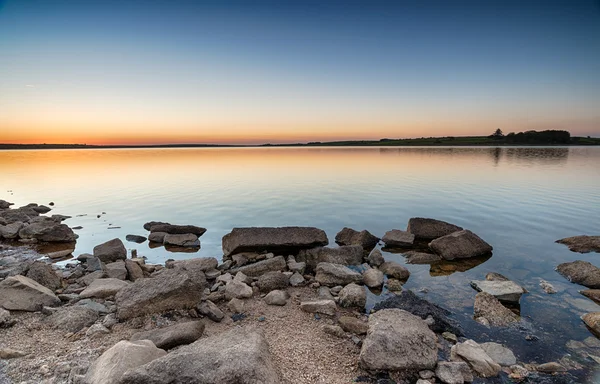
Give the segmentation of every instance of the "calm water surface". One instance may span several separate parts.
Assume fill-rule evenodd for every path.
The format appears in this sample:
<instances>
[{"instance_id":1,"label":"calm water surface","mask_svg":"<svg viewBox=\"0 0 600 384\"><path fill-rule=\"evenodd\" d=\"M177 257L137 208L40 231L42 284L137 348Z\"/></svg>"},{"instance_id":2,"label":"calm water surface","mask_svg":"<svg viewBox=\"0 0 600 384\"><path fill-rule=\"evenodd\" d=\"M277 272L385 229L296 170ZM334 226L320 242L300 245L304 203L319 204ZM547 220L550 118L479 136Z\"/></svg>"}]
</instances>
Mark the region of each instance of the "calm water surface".
<instances>
[{"instance_id":1,"label":"calm water surface","mask_svg":"<svg viewBox=\"0 0 600 384\"><path fill-rule=\"evenodd\" d=\"M591 335L578 318L588 311L600 311L600 307L578 293L581 286L571 284L553 270L558 263L580 259L600 265L600 254L573 254L565 246L553 243L560 238L582 234L600 234L600 148L582 147L487 148L262 148L0 151L0 198L24 205L31 202L56 204L53 212L74 216L67 222L71 227L81 225L76 254L92 251L93 246L115 237L125 238L127 234L146 234L142 227L145 221L157 220L180 224L194 224L208 228L198 253L171 253L162 248L149 249L147 244L125 243L153 262L163 263L166 259L206 256L221 257L221 238L235 226L314 226L325 229L331 242L343 226L368 230L381 237L385 231L395 228L405 229L408 219L414 216L431 217L451 222L473 231L495 247L490 259L463 272L433 269L426 265L408 265L411 275L406 287L417 290L425 287L429 292L421 295L455 312L470 336L480 341L495 340L513 347L519 360L543 362L560 358L571 351L564 346L569 339L581 341ZM490 271L501 273L526 287L530 293L522 297L521 307L524 324L520 331L488 331L471 320L475 291L468 286L471 279L482 279ZM594 376L595 362L573 356L586 366L578 380L582 382L599 382ZM560 293L547 296L539 286L540 278L551 282ZM402 255L385 253L385 258L404 263ZM535 335L539 340L526 342L525 335ZM379 298L371 294L370 304Z\"/></svg>"}]
</instances>

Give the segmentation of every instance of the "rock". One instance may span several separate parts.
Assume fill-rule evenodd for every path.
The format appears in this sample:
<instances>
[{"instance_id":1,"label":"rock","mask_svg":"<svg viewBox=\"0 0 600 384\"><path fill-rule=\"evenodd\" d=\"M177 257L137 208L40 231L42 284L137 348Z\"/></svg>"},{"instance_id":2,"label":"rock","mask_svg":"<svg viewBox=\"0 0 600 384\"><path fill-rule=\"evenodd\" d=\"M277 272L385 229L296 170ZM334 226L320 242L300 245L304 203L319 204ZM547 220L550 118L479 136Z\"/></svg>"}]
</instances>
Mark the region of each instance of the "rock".
<instances>
[{"instance_id":1,"label":"rock","mask_svg":"<svg viewBox=\"0 0 600 384\"><path fill-rule=\"evenodd\" d=\"M200 304L197 308L199 313L204 316L215 322L220 322L225 316L223 312L210 300L206 300Z\"/></svg>"},{"instance_id":2,"label":"rock","mask_svg":"<svg viewBox=\"0 0 600 384\"><path fill-rule=\"evenodd\" d=\"M366 304L366 295L365 288L354 283L350 283L341 290L339 294L339 302L340 306L345 307L353 307L364 308Z\"/></svg>"},{"instance_id":3,"label":"rock","mask_svg":"<svg viewBox=\"0 0 600 384\"><path fill-rule=\"evenodd\" d=\"M25 212L27 210L19 209L10 209L8 210L0 211L0 219L1 223L0 224L5 225L17 222L28 223L34 217L39 214L33 210Z\"/></svg>"},{"instance_id":4,"label":"rock","mask_svg":"<svg viewBox=\"0 0 600 384\"><path fill-rule=\"evenodd\" d=\"M230 271L233 274L241 272L248 276L257 277L267 272L274 271L280 271L286 269L286 264L285 260L283 256L277 256L270 259L263 260L258 262L242 266L242 267L235 268Z\"/></svg>"},{"instance_id":5,"label":"rock","mask_svg":"<svg viewBox=\"0 0 600 384\"><path fill-rule=\"evenodd\" d=\"M50 212L52 209L46 206L42 205L38 205L30 207L37 213L44 214Z\"/></svg>"},{"instance_id":6,"label":"rock","mask_svg":"<svg viewBox=\"0 0 600 384\"><path fill-rule=\"evenodd\" d=\"M74 251L74 249L68 249L64 250L52 252L45 254L45 256L49 258L54 260L56 259L60 259L65 258L71 256Z\"/></svg>"},{"instance_id":7,"label":"rock","mask_svg":"<svg viewBox=\"0 0 600 384\"><path fill-rule=\"evenodd\" d=\"M85 259L86 267L87 271L91 272L98 271L105 271L106 268L104 263L98 258L90 255L90 257L86 257ZM77 258L79 258L84 255L82 255Z\"/></svg>"},{"instance_id":8,"label":"rock","mask_svg":"<svg viewBox=\"0 0 600 384\"><path fill-rule=\"evenodd\" d=\"M286 305L289 296L287 292L282 290L274 290L270 292L269 292L264 298L265 303L269 305L283 306Z\"/></svg>"},{"instance_id":9,"label":"rock","mask_svg":"<svg viewBox=\"0 0 600 384\"><path fill-rule=\"evenodd\" d=\"M315 280L322 285L330 286L330 287L338 285L346 285L352 283L362 283L362 275L343 265L324 262L317 264Z\"/></svg>"},{"instance_id":10,"label":"rock","mask_svg":"<svg viewBox=\"0 0 600 384\"><path fill-rule=\"evenodd\" d=\"M27 355L27 353L17 350L9 348L0 348L0 359L5 359L5 360L23 357Z\"/></svg>"},{"instance_id":11,"label":"rock","mask_svg":"<svg viewBox=\"0 0 600 384\"><path fill-rule=\"evenodd\" d=\"M499 300L505 302L514 303L518 303L521 296L526 291L521 286L511 281L490 281L486 280L482 281L477 281L475 280L470 282L470 285L476 290L480 292L485 292L491 294Z\"/></svg>"},{"instance_id":12,"label":"rock","mask_svg":"<svg viewBox=\"0 0 600 384\"><path fill-rule=\"evenodd\" d=\"M254 295L251 287L244 283L236 280L232 280L232 281L226 284L225 292L227 297L235 298L239 299L250 298Z\"/></svg>"},{"instance_id":13,"label":"rock","mask_svg":"<svg viewBox=\"0 0 600 384\"><path fill-rule=\"evenodd\" d=\"M127 278L131 281L135 281L141 278L144 278L144 273L139 263L130 259L126 259L128 260L125 260L125 266L127 273Z\"/></svg>"},{"instance_id":14,"label":"rock","mask_svg":"<svg viewBox=\"0 0 600 384\"><path fill-rule=\"evenodd\" d=\"M443 332L442 335L443 338L448 341L452 343L457 343L458 341L458 340L457 336L450 332Z\"/></svg>"},{"instance_id":15,"label":"rock","mask_svg":"<svg viewBox=\"0 0 600 384\"><path fill-rule=\"evenodd\" d=\"M100 271L95 271L84 276L77 280L78 283L83 285L88 286L95 280L97 279L106 277L106 274L104 270L98 270Z\"/></svg>"},{"instance_id":16,"label":"rock","mask_svg":"<svg viewBox=\"0 0 600 384\"><path fill-rule=\"evenodd\" d=\"M143 226L144 229L148 231L150 231L153 226L160 225L170 225L170 223L157 221L149 221L151 222L146 222Z\"/></svg>"},{"instance_id":17,"label":"rock","mask_svg":"<svg viewBox=\"0 0 600 384\"><path fill-rule=\"evenodd\" d=\"M303 274L305 270L306 264L305 262L297 262L295 258L292 256L288 256L287 265L289 270L292 272L298 273L302 275Z\"/></svg>"},{"instance_id":18,"label":"rock","mask_svg":"<svg viewBox=\"0 0 600 384\"><path fill-rule=\"evenodd\" d=\"M184 247L200 247L200 242L197 235L192 234L168 234L164 236L163 243L166 245L172 245Z\"/></svg>"},{"instance_id":19,"label":"rock","mask_svg":"<svg viewBox=\"0 0 600 384\"><path fill-rule=\"evenodd\" d=\"M408 264L430 264L439 262L443 259L439 256L434 254L413 251L409 251L404 253L404 255Z\"/></svg>"},{"instance_id":20,"label":"rock","mask_svg":"<svg viewBox=\"0 0 600 384\"><path fill-rule=\"evenodd\" d=\"M566 372L567 370L564 366L556 362L551 362L542 364L536 366L536 370L540 372L548 373L561 372Z\"/></svg>"},{"instance_id":21,"label":"rock","mask_svg":"<svg viewBox=\"0 0 600 384\"><path fill-rule=\"evenodd\" d=\"M122 320L153 313L176 309L187 309L195 307L201 300L206 282L202 273L193 273L180 269L167 270L152 278L137 280L119 291L116 295L115 300L117 307L117 317Z\"/></svg>"},{"instance_id":22,"label":"rock","mask_svg":"<svg viewBox=\"0 0 600 384\"><path fill-rule=\"evenodd\" d=\"M236 281L242 282L248 285L251 285L253 281L253 279L242 272L237 272L233 280Z\"/></svg>"},{"instance_id":23,"label":"rock","mask_svg":"<svg viewBox=\"0 0 600 384\"><path fill-rule=\"evenodd\" d=\"M364 251L362 247L357 245L351 246L342 246L337 248L321 247L304 250L300 251L296 259L297 260L303 262L313 271L319 263L323 262L346 265L358 265L362 264Z\"/></svg>"},{"instance_id":24,"label":"rock","mask_svg":"<svg viewBox=\"0 0 600 384\"><path fill-rule=\"evenodd\" d=\"M412 370L433 369L437 361L437 338L424 321L418 317L400 309L385 309L370 315L368 324L369 328L367 335L362 344L359 358L359 362L362 367L369 370Z\"/></svg>"},{"instance_id":25,"label":"rock","mask_svg":"<svg viewBox=\"0 0 600 384\"><path fill-rule=\"evenodd\" d=\"M19 232L19 237L23 239L34 239L45 242L75 242L78 236L67 225L58 223L48 217L48 220L38 221L22 227Z\"/></svg>"},{"instance_id":26,"label":"rock","mask_svg":"<svg viewBox=\"0 0 600 384\"><path fill-rule=\"evenodd\" d=\"M294 274L289 278L289 282L291 286L296 287L303 285L305 283L305 279L300 273L296 272L294 272Z\"/></svg>"},{"instance_id":27,"label":"rock","mask_svg":"<svg viewBox=\"0 0 600 384\"><path fill-rule=\"evenodd\" d=\"M592 236L580 235L582 236L577 236L565 238L556 241L556 243L567 245L571 251L576 252L583 253L596 252L600 252L600 236Z\"/></svg>"},{"instance_id":28,"label":"rock","mask_svg":"<svg viewBox=\"0 0 600 384\"><path fill-rule=\"evenodd\" d=\"M85 384L94 384L117 383L126 372L141 366L166 355L165 351L156 347L150 340L142 340L131 342L122 340L107 350L92 364L87 373L84 380Z\"/></svg>"},{"instance_id":29,"label":"rock","mask_svg":"<svg viewBox=\"0 0 600 384\"><path fill-rule=\"evenodd\" d=\"M92 324L94 325L90 326L86 332L86 337L92 338L106 334L110 334L110 330L103 325L101 324Z\"/></svg>"},{"instance_id":30,"label":"rock","mask_svg":"<svg viewBox=\"0 0 600 384\"><path fill-rule=\"evenodd\" d=\"M105 298L116 295L119 291L129 285L128 283L119 279L111 278L100 278L95 280L85 289L80 293L80 298L89 298L93 297L98 298Z\"/></svg>"},{"instance_id":31,"label":"rock","mask_svg":"<svg viewBox=\"0 0 600 384\"><path fill-rule=\"evenodd\" d=\"M415 239L415 235L409 232L395 229L386 232L382 239L386 246L391 248L398 247L412 247Z\"/></svg>"},{"instance_id":32,"label":"rock","mask_svg":"<svg viewBox=\"0 0 600 384\"><path fill-rule=\"evenodd\" d=\"M578 261L563 263L557 266L556 271L573 283L583 285L589 288L593 288L595 289L600 288L600 268L597 267L586 261L576 260Z\"/></svg>"},{"instance_id":33,"label":"rock","mask_svg":"<svg viewBox=\"0 0 600 384\"><path fill-rule=\"evenodd\" d=\"M31 264L27 273L27 277L37 282L52 291L62 287L62 280L57 274L52 267L52 266L42 261L36 261Z\"/></svg>"},{"instance_id":34,"label":"rock","mask_svg":"<svg viewBox=\"0 0 600 384\"><path fill-rule=\"evenodd\" d=\"M127 276L127 270L124 261L120 260L115 262L105 264L105 272L107 277L112 278L123 280L126 280Z\"/></svg>"},{"instance_id":35,"label":"rock","mask_svg":"<svg viewBox=\"0 0 600 384\"><path fill-rule=\"evenodd\" d=\"M133 334L130 340L132 341L145 340L151 340L158 348L165 349L171 349L181 345L191 344L200 338L204 332L205 326L203 322L199 321L191 321L189 322L181 323L166 327L153 329L149 331L140 332Z\"/></svg>"},{"instance_id":36,"label":"rock","mask_svg":"<svg viewBox=\"0 0 600 384\"><path fill-rule=\"evenodd\" d=\"M462 230L463 228L443 221L426 218L411 218L408 223L407 231L413 234L418 241L429 241L444 236L448 235L454 232Z\"/></svg>"},{"instance_id":37,"label":"rock","mask_svg":"<svg viewBox=\"0 0 600 384\"><path fill-rule=\"evenodd\" d=\"M8 328L12 326L16 323L16 320L12 318L10 312L0 307L0 328Z\"/></svg>"},{"instance_id":38,"label":"rock","mask_svg":"<svg viewBox=\"0 0 600 384\"><path fill-rule=\"evenodd\" d=\"M580 291L581 294L587 297L597 303L600 304L600 289L587 289L589 290L584 290Z\"/></svg>"},{"instance_id":39,"label":"rock","mask_svg":"<svg viewBox=\"0 0 600 384\"><path fill-rule=\"evenodd\" d=\"M289 277L281 272L277 271L271 271L273 272L268 272L262 275L258 278L257 285L261 293L262 292L269 292L273 290L284 289L289 286Z\"/></svg>"},{"instance_id":40,"label":"rock","mask_svg":"<svg viewBox=\"0 0 600 384\"><path fill-rule=\"evenodd\" d=\"M367 259L368 263L373 267L378 267L383 264L385 260L380 250L376 248L372 250Z\"/></svg>"},{"instance_id":41,"label":"rock","mask_svg":"<svg viewBox=\"0 0 600 384\"><path fill-rule=\"evenodd\" d=\"M311 313L318 313L327 315L331 316L335 315L336 311L336 303L332 300L318 300L316 301L311 301L301 302L300 306L303 311Z\"/></svg>"},{"instance_id":42,"label":"rock","mask_svg":"<svg viewBox=\"0 0 600 384\"><path fill-rule=\"evenodd\" d=\"M204 228L192 225L175 225L164 223L158 223L151 226L150 231L151 233L159 232L166 233L172 235L181 235L192 234L198 237L202 236L207 230Z\"/></svg>"},{"instance_id":43,"label":"rock","mask_svg":"<svg viewBox=\"0 0 600 384\"><path fill-rule=\"evenodd\" d=\"M400 280L406 280L410 277L410 272L403 266L395 262L391 261L390 262L386 262L380 265L379 269L387 276L393 278Z\"/></svg>"},{"instance_id":44,"label":"rock","mask_svg":"<svg viewBox=\"0 0 600 384\"><path fill-rule=\"evenodd\" d=\"M334 300L334 296L332 295L330 290L328 287L322 286L318 288L318 297L319 299Z\"/></svg>"},{"instance_id":45,"label":"rock","mask_svg":"<svg viewBox=\"0 0 600 384\"><path fill-rule=\"evenodd\" d=\"M25 225L24 223L20 221L16 221L16 222L5 225L0 225L0 238L9 239L14 239L18 238L19 234L19 232L23 227Z\"/></svg>"},{"instance_id":46,"label":"rock","mask_svg":"<svg viewBox=\"0 0 600 384\"><path fill-rule=\"evenodd\" d=\"M255 384L279 384L280 380L266 340L263 334L259 331L243 328L235 328L224 333L196 341L190 345L182 347L133 371L126 373L118 384L147 384L180 383L209 384L218 383Z\"/></svg>"},{"instance_id":47,"label":"rock","mask_svg":"<svg viewBox=\"0 0 600 384\"><path fill-rule=\"evenodd\" d=\"M97 313L102 313L104 314L109 312L106 306L91 299L88 298L80 300L75 304L90 309Z\"/></svg>"},{"instance_id":48,"label":"rock","mask_svg":"<svg viewBox=\"0 0 600 384\"><path fill-rule=\"evenodd\" d=\"M101 324L108 328L112 328L114 325L118 323L118 319L117 319L115 314L113 313L111 313L106 315Z\"/></svg>"},{"instance_id":49,"label":"rock","mask_svg":"<svg viewBox=\"0 0 600 384\"><path fill-rule=\"evenodd\" d=\"M485 318L490 325L495 326L507 326L513 323L516 323L520 321L519 316L518 316L500 303L500 301L490 294L485 292L480 292L475 296L474 311L474 319Z\"/></svg>"},{"instance_id":50,"label":"rock","mask_svg":"<svg viewBox=\"0 0 600 384\"><path fill-rule=\"evenodd\" d=\"M547 293L549 294L553 294L557 293L557 292L553 285L550 283L542 279L539 284L542 289ZM600 300L600 296L598 296L599 298ZM600 289L599 292L600 294ZM593 298L592 299L595 301Z\"/></svg>"},{"instance_id":51,"label":"rock","mask_svg":"<svg viewBox=\"0 0 600 384\"><path fill-rule=\"evenodd\" d=\"M358 335L362 335L367 333L368 329L368 324L361 320L354 317L348 316L341 316L338 321L341 327L344 331L353 333Z\"/></svg>"},{"instance_id":52,"label":"rock","mask_svg":"<svg viewBox=\"0 0 600 384\"><path fill-rule=\"evenodd\" d=\"M18 275L16 276L11 276L0 282L0 306L7 310L28 311L40 311L43 306L57 306L61 304L61 300L56 297L52 291L33 280L24 276Z\"/></svg>"},{"instance_id":53,"label":"rock","mask_svg":"<svg viewBox=\"0 0 600 384\"><path fill-rule=\"evenodd\" d=\"M126 249L123 243L120 239L116 238L96 246L95 246L93 250L93 255L105 263L112 262L119 260L125 260L127 255Z\"/></svg>"},{"instance_id":54,"label":"rock","mask_svg":"<svg viewBox=\"0 0 600 384\"><path fill-rule=\"evenodd\" d=\"M500 344L493 342L488 342L484 343L479 344L487 354L489 356L497 363L502 366L511 366L516 364L516 358L513 352L509 349Z\"/></svg>"},{"instance_id":55,"label":"rock","mask_svg":"<svg viewBox=\"0 0 600 384\"><path fill-rule=\"evenodd\" d=\"M584 322L596 335L600 335L600 312L593 312L583 315L581 318Z\"/></svg>"},{"instance_id":56,"label":"rock","mask_svg":"<svg viewBox=\"0 0 600 384\"><path fill-rule=\"evenodd\" d=\"M232 232L224 236L222 240L222 247L225 257L237 253L251 251L261 252L262 251L294 253L302 249L314 248L315 247L328 245L328 240L324 231L313 227L253 227L249 228L233 228Z\"/></svg>"},{"instance_id":57,"label":"rock","mask_svg":"<svg viewBox=\"0 0 600 384\"><path fill-rule=\"evenodd\" d=\"M194 273L211 271L216 269L218 265L217 259L213 257L203 257L199 258L195 258L183 260L169 260L165 263L167 268L172 269L182 269L188 271L194 272Z\"/></svg>"},{"instance_id":58,"label":"rock","mask_svg":"<svg viewBox=\"0 0 600 384\"><path fill-rule=\"evenodd\" d=\"M98 318L98 313L92 309L82 306L76 305L78 306L64 307L60 308L44 320L52 327L63 331L75 333L86 327L91 326Z\"/></svg>"},{"instance_id":59,"label":"rock","mask_svg":"<svg viewBox=\"0 0 600 384\"><path fill-rule=\"evenodd\" d=\"M149 242L158 243L163 244L165 238L168 234L164 232L153 232L149 234L148 238Z\"/></svg>"},{"instance_id":60,"label":"rock","mask_svg":"<svg viewBox=\"0 0 600 384\"><path fill-rule=\"evenodd\" d=\"M366 250L371 250L378 244L379 238L373 235L367 230L357 231L348 227L344 227L336 236L335 239L336 243L343 246L346 245L354 245L359 246Z\"/></svg>"},{"instance_id":61,"label":"rock","mask_svg":"<svg viewBox=\"0 0 600 384\"><path fill-rule=\"evenodd\" d=\"M129 234L127 235L126 236L126 240L130 242L141 243L145 242L147 239L146 237L138 235Z\"/></svg>"},{"instance_id":62,"label":"rock","mask_svg":"<svg viewBox=\"0 0 600 384\"><path fill-rule=\"evenodd\" d=\"M467 230L463 230L435 239L429 243L429 248L446 260L462 259L467 258L471 258L488 254L493 250L492 246L487 243L471 231Z\"/></svg>"},{"instance_id":63,"label":"rock","mask_svg":"<svg viewBox=\"0 0 600 384\"><path fill-rule=\"evenodd\" d=\"M474 341L469 339L462 343L455 344L451 349L451 361L464 361L476 372L483 377L493 377L498 375L501 369L500 365L495 362L484 350L481 346Z\"/></svg>"},{"instance_id":64,"label":"rock","mask_svg":"<svg viewBox=\"0 0 600 384\"><path fill-rule=\"evenodd\" d=\"M244 311L244 301L236 298L232 298L227 304L230 311L234 313L243 313Z\"/></svg>"},{"instance_id":65,"label":"rock","mask_svg":"<svg viewBox=\"0 0 600 384\"><path fill-rule=\"evenodd\" d=\"M377 269L367 269L363 274L363 280L365 285L370 288L379 288L383 285L384 279L384 273Z\"/></svg>"},{"instance_id":66,"label":"rock","mask_svg":"<svg viewBox=\"0 0 600 384\"><path fill-rule=\"evenodd\" d=\"M345 338L346 335L344 331L340 326L334 325L327 325L323 326L323 331L328 334L341 338Z\"/></svg>"},{"instance_id":67,"label":"rock","mask_svg":"<svg viewBox=\"0 0 600 384\"><path fill-rule=\"evenodd\" d=\"M15 204L7 201L3 200L0 199L0 209L9 209L10 207L11 206Z\"/></svg>"},{"instance_id":68,"label":"rock","mask_svg":"<svg viewBox=\"0 0 600 384\"><path fill-rule=\"evenodd\" d=\"M450 362L440 361L436 368L435 375L440 379L442 383L451 384L462 384L466 382L468 383L472 382L474 378L470 368L467 363L463 362Z\"/></svg>"},{"instance_id":69,"label":"rock","mask_svg":"<svg viewBox=\"0 0 600 384\"><path fill-rule=\"evenodd\" d=\"M463 334L461 327L457 322L448 317L452 314L445 309L418 297L412 291L408 290L403 292L399 295L395 295L378 303L373 307L373 311L379 311L383 309L396 308L405 310L419 317L424 320L430 317L434 319L434 324L430 327L436 333L449 332L459 336Z\"/></svg>"}]
</instances>

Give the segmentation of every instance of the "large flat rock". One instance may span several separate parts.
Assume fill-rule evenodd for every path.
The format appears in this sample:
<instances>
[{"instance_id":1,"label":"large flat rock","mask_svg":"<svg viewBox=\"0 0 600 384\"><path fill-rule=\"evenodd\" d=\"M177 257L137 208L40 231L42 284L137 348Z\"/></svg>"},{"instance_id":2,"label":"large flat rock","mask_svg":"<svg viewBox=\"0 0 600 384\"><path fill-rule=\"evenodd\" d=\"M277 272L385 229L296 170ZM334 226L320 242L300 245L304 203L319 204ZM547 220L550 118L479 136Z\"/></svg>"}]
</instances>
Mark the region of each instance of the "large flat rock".
<instances>
[{"instance_id":1,"label":"large flat rock","mask_svg":"<svg viewBox=\"0 0 600 384\"><path fill-rule=\"evenodd\" d=\"M571 251L580 253L599 252L600 254L600 236L594 236L580 235L582 236L577 236L565 238L555 241L558 243L563 244L568 246Z\"/></svg>"},{"instance_id":2,"label":"large flat rock","mask_svg":"<svg viewBox=\"0 0 600 384\"><path fill-rule=\"evenodd\" d=\"M454 232L462 230L463 228L443 221L429 218L424 218L417 217L409 219L407 231L413 234L416 240L421 241L429 241L444 236L448 235Z\"/></svg>"},{"instance_id":3,"label":"large flat rock","mask_svg":"<svg viewBox=\"0 0 600 384\"><path fill-rule=\"evenodd\" d=\"M100 298L104 298L116 295L118 292L129 284L128 282L119 279L113 278L100 278L95 280L84 290L80 294L80 298L89 298L93 297Z\"/></svg>"},{"instance_id":4,"label":"large flat rock","mask_svg":"<svg viewBox=\"0 0 600 384\"><path fill-rule=\"evenodd\" d=\"M505 302L518 303L522 294L526 292L521 286L511 281L498 281L478 280L470 281L470 285L476 290L480 292L485 292L491 294L499 300Z\"/></svg>"},{"instance_id":5,"label":"large flat rock","mask_svg":"<svg viewBox=\"0 0 600 384\"><path fill-rule=\"evenodd\" d=\"M206 232L206 228L201 227L192 225L177 225L165 223L158 223L158 222L153 225L151 225L150 230L152 232L161 232L169 234L176 235L193 234L197 236L202 236Z\"/></svg>"},{"instance_id":6,"label":"large flat rock","mask_svg":"<svg viewBox=\"0 0 600 384\"><path fill-rule=\"evenodd\" d=\"M184 345L192 343L200 338L204 332L205 326L203 322L199 321L184 322L186 323L177 324L167 327L140 332L133 334L130 340L132 341L143 340L150 340L159 348L166 349L170 349L180 345Z\"/></svg>"},{"instance_id":7,"label":"large flat rock","mask_svg":"<svg viewBox=\"0 0 600 384\"><path fill-rule=\"evenodd\" d=\"M450 260L470 258L481 256L491 253L493 249L491 245L469 230L461 230L436 239L429 243L429 248L446 260Z\"/></svg>"},{"instance_id":8,"label":"large flat rock","mask_svg":"<svg viewBox=\"0 0 600 384\"><path fill-rule=\"evenodd\" d=\"M285 269L287 265L284 256L277 256L270 259L263 260L250 264L245 265L240 267L231 269L229 273L234 274L241 272L248 276L257 277L268 272L281 271Z\"/></svg>"},{"instance_id":9,"label":"large flat rock","mask_svg":"<svg viewBox=\"0 0 600 384\"><path fill-rule=\"evenodd\" d=\"M346 265L359 265L363 263L364 249L358 245L351 245L349 246L342 246L337 248L323 247L319 247L300 251L296 258L296 262L305 262L308 267L312 270L314 270L319 262L325 262Z\"/></svg>"},{"instance_id":10,"label":"large flat rock","mask_svg":"<svg viewBox=\"0 0 600 384\"><path fill-rule=\"evenodd\" d=\"M61 304L60 300L52 291L33 280L24 276L19 275L15 276L11 276L0 282L0 306L8 310L27 311L40 311L43 306L56 306Z\"/></svg>"},{"instance_id":11,"label":"large flat rock","mask_svg":"<svg viewBox=\"0 0 600 384\"><path fill-rule=\"evenodd\" d=\"M243 252L254 251L260 252L263 251L278 252L295 253L302 249L312 248L320 246L324 246L328 244L328 240L324 231L320 229L312 227L249 227L247 228L235 228L228 234L223 237L222 242L222 247L225 258L232 254Z\"/></svg>"}]
</instances>

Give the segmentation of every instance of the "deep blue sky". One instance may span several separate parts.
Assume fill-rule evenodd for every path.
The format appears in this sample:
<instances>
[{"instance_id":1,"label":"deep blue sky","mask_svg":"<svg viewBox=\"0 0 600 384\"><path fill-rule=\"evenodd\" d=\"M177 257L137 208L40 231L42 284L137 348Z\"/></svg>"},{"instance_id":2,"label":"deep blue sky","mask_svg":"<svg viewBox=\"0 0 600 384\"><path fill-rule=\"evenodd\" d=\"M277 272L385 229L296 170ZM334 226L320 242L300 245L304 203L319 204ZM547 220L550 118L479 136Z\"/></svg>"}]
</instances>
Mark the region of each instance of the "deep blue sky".
<instances>
[{"instance_id":1,"label":"deep blue sky","mask_svg":"<svg viewBox=\"0 0 600 384\"><path fill-rule=\"evenodd\" d=\"M72 142L252 142L486 134L500 126L505 132L532 129L567 129L576 134L600 136L600 2L591 0L545 1L106 1L0 0L0 137L1 141L33 141L46 136Z\"/></svg>"}]
</instances>

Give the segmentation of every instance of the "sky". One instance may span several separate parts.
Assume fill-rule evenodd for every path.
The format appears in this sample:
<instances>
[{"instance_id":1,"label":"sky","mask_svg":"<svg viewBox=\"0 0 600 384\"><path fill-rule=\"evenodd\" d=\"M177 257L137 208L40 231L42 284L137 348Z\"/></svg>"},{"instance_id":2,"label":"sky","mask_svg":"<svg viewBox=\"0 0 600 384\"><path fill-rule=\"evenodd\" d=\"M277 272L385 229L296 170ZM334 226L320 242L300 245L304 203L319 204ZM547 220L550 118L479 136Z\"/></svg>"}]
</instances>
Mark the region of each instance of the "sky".
<instances>
[{"instance_id":1,"label":"sky","mask_svg":"<svg viewBox=\"0 0 600 384\"><path fill-rule=\"evenodd\" d=\"M0 0L0 143L146 144L185 143L248 144L441 136L490 135L497 127L505 132L564 128L574 135L600 136L600 0L446 1L417 0L411 1L311 1L182 1Z\"/></svg>"}]
</instances>

